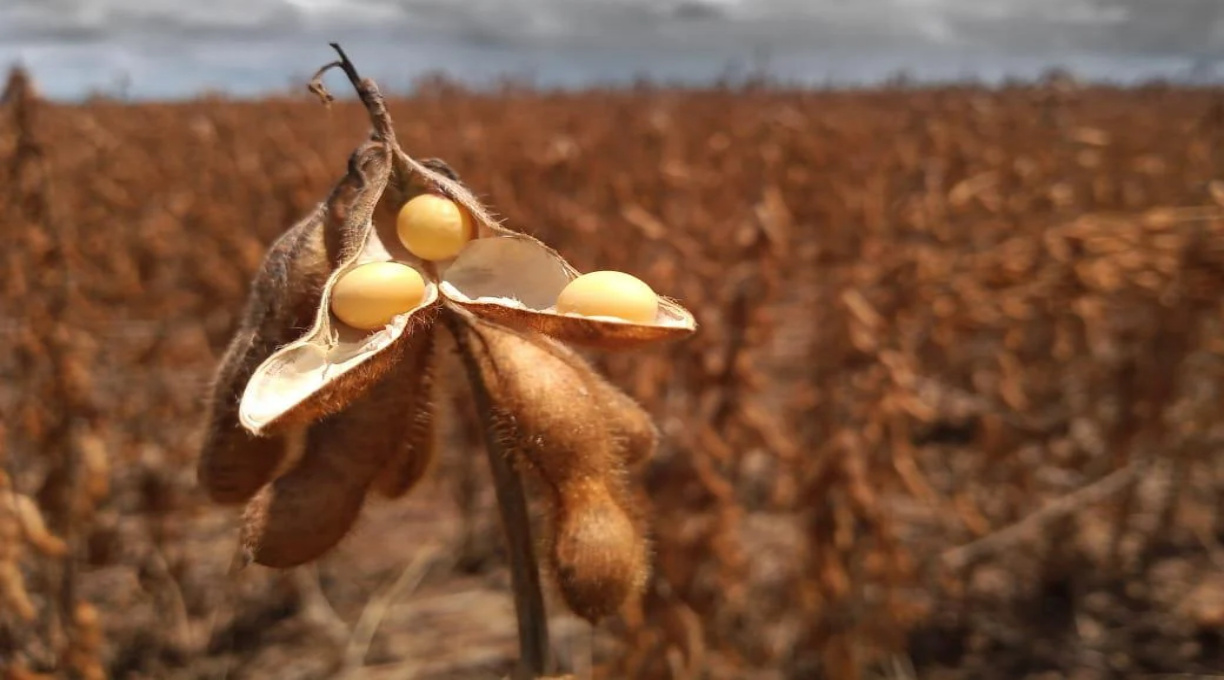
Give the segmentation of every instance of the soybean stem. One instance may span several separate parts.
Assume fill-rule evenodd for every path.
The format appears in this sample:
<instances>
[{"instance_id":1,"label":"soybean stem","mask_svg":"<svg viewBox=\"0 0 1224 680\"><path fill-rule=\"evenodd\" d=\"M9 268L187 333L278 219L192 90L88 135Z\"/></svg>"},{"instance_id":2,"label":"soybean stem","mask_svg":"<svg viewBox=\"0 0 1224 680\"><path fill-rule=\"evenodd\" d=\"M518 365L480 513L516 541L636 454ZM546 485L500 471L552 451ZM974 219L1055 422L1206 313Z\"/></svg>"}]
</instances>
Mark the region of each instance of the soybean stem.
<instances>
[{"instance_id":1,"label":"soybean stem","mask_svg":"<svg viewBox=\"0 0 1224 680\"><path fill-rule=\"evenodd\" d=\"M520 668L532 679L548 673L549 637L539 570L532 540L527 503L521 479L511 466L509 455L498 436L492 409L492 403L479 361L474 354L466 321L447 309L442 315L455 339L472 388L473 397L482 428L486 451L492 474L505 538L507 542L520 644Z\"/></svg>"},{"instance_id":2,"label":"soybean stem","mask_svg":"<svg viewBox=\"0 0 1224 680\"><path fill-rule=\"evenodd\" d=\"M329 103L334 99L322 82L322 76L331 68L340 68L345 74L357 93L361 102L367 110L377 138L395 146L396 140L394 131L384 98L373 80L361 77L351 61L339 44L334 42L329 44L337 53L340 58L320 68L312 78L308 86L309 90L317 95L325 103Z\"/></svg>"}]
</instances>

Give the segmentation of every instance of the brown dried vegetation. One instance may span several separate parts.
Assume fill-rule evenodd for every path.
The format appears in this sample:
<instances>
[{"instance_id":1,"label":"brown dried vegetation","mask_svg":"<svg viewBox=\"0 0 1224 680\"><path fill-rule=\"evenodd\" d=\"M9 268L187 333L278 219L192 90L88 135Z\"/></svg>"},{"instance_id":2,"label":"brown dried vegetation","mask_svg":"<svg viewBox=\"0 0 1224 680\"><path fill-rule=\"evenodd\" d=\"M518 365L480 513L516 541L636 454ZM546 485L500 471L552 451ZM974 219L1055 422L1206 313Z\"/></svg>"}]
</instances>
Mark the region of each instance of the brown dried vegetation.
<instances>
[{"instance_id":1,"label":"brown dried vegetation","mask_svg":"<svg viewBox=\"0 0 1224 680\"><path fill-rule=\"evenodd\" d=\"M1224 99L1219 92L1154 86L1131 90L1045 86L800 93L762 87L555 94L516 90L480 95L436 83L390 105L405 149L446 159L508 224L547 241L582 271L611 267L634 273L693 310L703 328L690 342L632 356L600 355L592 362L651 416L625 427L622 464L646 491L612 503L648 519L651 571L645 597L599 628L594 656L602 678L862 677L910 663L921 677L1019 677L1075 668L1090 677L1224 669L1224 581L1212 576L1224 562L1220 409L1224 361L1220 317L1224 275ZM29 606L0 606L0 661L13 678L107 669L111 677L329 677L335 668L308 586L285 575L227 576L238 518L197 491L194 471L201 410L235 408L237 394L199 399L241 318L244 296L271 243L326 195L368 123L357 104L294 99L60 106L9 93L0 120L0 230L5 236L0 283L0 418L10 487L36 506L64 555L4 535L2 570L19 574ZM437 427L434 471L395 504L368 504L355 532L318 566L326 596L349 623L424 541L453 541L468 572L434 566L420 592L478 593L503 588L487 483L472 492L472 414L458 410ZM466 616L413 609L433 625L390 612L371 648L371 663L417 665L421 677L490 677L512 653L513 618L474 604ZM210 494L229 503L251 497L283 462L257 455L212 461ZM408 454L396 475L373 465L347 489L412 487L425 460ZM299 465L328 466L305 437ZM280 327L308 328L316 301ZM484 649L483 675L460 662ZM479 637L491 620L504 637Z\"/></svg>"}]
</instances>

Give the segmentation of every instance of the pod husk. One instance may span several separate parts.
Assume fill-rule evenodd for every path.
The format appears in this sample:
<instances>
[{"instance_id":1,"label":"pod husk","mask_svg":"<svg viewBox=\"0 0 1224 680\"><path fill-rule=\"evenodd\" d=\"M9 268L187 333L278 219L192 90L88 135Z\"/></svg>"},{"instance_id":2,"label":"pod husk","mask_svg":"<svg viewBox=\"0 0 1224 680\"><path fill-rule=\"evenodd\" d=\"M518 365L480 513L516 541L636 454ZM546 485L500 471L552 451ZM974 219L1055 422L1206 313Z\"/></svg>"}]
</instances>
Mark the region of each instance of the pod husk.
<instances>
[{"instance_id":1,"label":"pod husk","mask_svg":"<svg viewBox=\"0 0 1224 680\"><path fill-rule=\"evenodd\" d=\"M684 338L696 331L696 323L691 313L676 302L664 297L659 297L659 311L653 324L635 323L612 317L559 314L555 309L557 297L565 286L579 275L558 253L531 237L510 232L501 236L476 240L469 243L441 273L443 295L449 300L483 319L516 329L538 332L559 340L586 347L612 351L638 349L647 345Z\"/></svg>"},{"instance_id":2,"label":"pod husk","mask_svg":"<svg viewBox=\"0 0 1224 680\"><path fill-rule=\"evenodd\" d=\"M625 471L600 393L591 387L596 376L554 353L539 337L476 321L471 326L475 340L469 344L480 365L482 381L492 398L495 424L506 448L547 487L552 507L550 550L552 571L564 600L573 612L593 622L616 612L629 597L641 591L648 573L648 544L628 486Z\"/></svg>"},{"instance_id":3,"label":"pod husk","mask_svg":"<svg viewBox=\"0 0 1224 680\"><path fill-rule=\"evenodd\" d=\"M368 389L401 358L403 339L430 326L439 305L438 287L429 281L429 266L407 252L394 234L394 225L372 219L387 186L391 168L391 153L386 144L372 141L356 153L349 172L359 177L357 188L329 224L326 234L330 253L336 253L332 269L320 297L312 327L301 338L277 350L260 365L245 386L239 411L239 420L246 429L255 434L280 431L285 427L312 423L325 416L339 412ZM353 268L368 263L394 260L418 269L426 280L425 298L417 308L400 315L382 330L368 331L351 328L338 321L330 311L330 291L338 279Z\"/></svg>"},{"instance_id":4,"label":"pod husk","mask_svg":"<svg viewBox=\"0 0 1224 680\"><path fill-rule=\"evenodd\" d=\"M435 457L436 435L436 406L434 400L434 367L436 334L431 331L412 347L412 356L405 359L414 365L412 371L403 373L404 381L394 398L405 424L401 439L391 457L386 461L373 483L373 489L386 498L399 498L415 487L428 471Z\"/></svg>"},{"instance_id":5,"label":"pod husk","mask_svg":"<svg viewBox=\"0 0 1224 680\"><path fill-rule=\"evenodd\" d=\"M205 419L204 439L197 465L197 478L212 500L221 503L242 503L268 482L284 455L285 442L281 436L256 436L241 426L238 417L241 394L257 367L278 348L300 336L312 323L330 269L324 239L328 208L325 202L306 218L291 228L271 245L253 281L240 325L223 356L213 381Z\"/></svg>"},{"instance_id":6,"label":"pod husk","mask_svg":"<svg viewBox=\"0 0 1224 680\"><path fill-rule=\"evenodd\" d=\"M615 447L625 465L634 466L653 456L658 446L659 432L652 418L637 401L609 382L591 367L587 360L569 347L548 337L537 337L536 341L573 366L586 380L587 386L591 389L596 404L600 409L612 434Z\"/></svg>"},{"instance_id":7,"label":"pod husk","mask_svg":"<svg viewBox=\"0 0 1224 680\"><path fill-rule=\"evenodd\" d=\"M455 258L435 263L442 280L443 296L449 301L484 319L517 329L539 332L557 339L586 347L611 351L639 349L650 344L681 339L696 331L696 322L691 312L673 300L660 296L658 316L653 324L632 323L613 317L593 317L557 314L555 310L556 298L564 286L580 274L556 252L535 238L504 227L471 193L448 166L438 161L419 162L395 149L396 175L419 177L434 190L454 200L470 214L476 227L476 235ZM400 204L409 197L402 191Z\"/></svg>"},{"instance_id":8,"label":"pod husk","mask_svg":"<svg viewBox=\"0 0 1224 680\"><path fill-rule=\"evenodd\" d=\"M247 504L240 539L246 560L274 568L289 568L317 559L340 542L355 524L373 481L389 463L403 456L406 443L412 441L418 404L412 394L404 392L431 358L432 333L415 334L404 343L403 358L343 411L324 417L307 429L302 455L297 464L264 488Z\"/></svg>"}]
</instances>

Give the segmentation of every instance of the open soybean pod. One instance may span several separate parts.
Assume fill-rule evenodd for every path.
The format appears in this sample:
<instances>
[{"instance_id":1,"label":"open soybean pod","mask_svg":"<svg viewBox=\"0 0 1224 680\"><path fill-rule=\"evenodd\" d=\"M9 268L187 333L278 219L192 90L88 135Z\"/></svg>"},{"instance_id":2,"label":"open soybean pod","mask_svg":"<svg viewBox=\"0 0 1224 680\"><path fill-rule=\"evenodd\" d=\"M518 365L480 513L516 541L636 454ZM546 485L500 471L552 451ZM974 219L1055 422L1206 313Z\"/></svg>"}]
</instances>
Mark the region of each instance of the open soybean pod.
<instances>
[{"instance_id":1,"label":"open soybean pod","mask_svg":"<svg viewBox=\"0 0 1224 680\"><path fill-rule=\"evenodd\" d=\"M307 426L299 461L289 470L259 491L246 507L240 541L248 560L274 568L290 568L316 559L339 543L354 525L370 489L392 460L407 466L426 466L429 450L422 451L415 439L421 406L415 393L404 388L427 367L433 335L416 333L405 341L405 357L344 409ZM382 485L403 493L419 476L396 476Z\"/></svg>"},{"instance_id":2,"label":"open soybean pod","mask_svg":"<svg viewBox=\"0 0 1224 680\"><path fill-rule=\"evenodd\" d=\"M503 231L491 237L471 241L441 273L443 295L482 318L514 328L540 332L561 341L603 350L631 350L662 341L683 338L695 331L696 324L692 314L674 301L659 296L653 319L631 320L609 315L585 315L558 311L558 299L580 274L552 249L526 235Z\"/></svg>"},{"instance_id":3,"label":"open soybean pod","mask_svg":"<svg viewBox=\"0 0 1224 680\"><path fill-rule=\"evenodd\" d=\"M239 416L243 427L256 434L279 431L287 426L311 424L322 417L342 411L399 361L416 362L402 354L407 351L428 351L405 341L415 333L432 333L431 322L439 303L438 289L428 275L428 264L408 251L396 237L393 225L373 218L386 190L391 168L391 153L386 143L370 142L357 152L355 165L365 182L351 200L343 220L328 227L329 251L337 254L319 300L313 324L302 337L271 354L253 374L242 395ZM380 323L366 323L372 318L368 309L360 309L363 294L402 292L403 273L408 273L417 285L418 295ZM410 379L400 387L410 391L414 386ZM345 322L346 311L339 308L342 303L350 307Z\"/></svg>"},{"instance_id":4,"label":"open soybean pod","mask_svg":"<svg viewBox=\"0 0 1224 680\"><path fill-rule=\"evenodd\" d=\"M223 356L213 381L205 419L204 439L197 467L198 479L214 501L224 503L246 502L269 479L284 457L287 440L284 436L257 436L240 425L239 406L246 385L261 363L280 347L298 338L309 329L316 316L318 305L331 268L325 231L348 209L344 204L362 182L362 177L351 169L324 202L307 217L291 228L271 245L252 283L240 324Z\"/></svg>"},{"instance_id":5,"label":"open soybean pod","mask_svg":"<svg viewBox=\"0 0 1224 680\"><path fill-rule=\"evenodd\" d=\"M424 177L438 194L451 200L470 223L463 244L453 256L433 260L443 298L483 319L518 329L541 332L555 339L587 347L606 350L633 350L662 341L684 338L696 331L694 315L676 302L648 291L654 304L650 318L625 318L614 315L568 313L558 305L559 300L580 274L554 250L533 237L504 227L491 216L447 167L433 168L428 161L418 162L396 148L392 191L397 191L396 177Z\"/></svg>"}]
</instances>

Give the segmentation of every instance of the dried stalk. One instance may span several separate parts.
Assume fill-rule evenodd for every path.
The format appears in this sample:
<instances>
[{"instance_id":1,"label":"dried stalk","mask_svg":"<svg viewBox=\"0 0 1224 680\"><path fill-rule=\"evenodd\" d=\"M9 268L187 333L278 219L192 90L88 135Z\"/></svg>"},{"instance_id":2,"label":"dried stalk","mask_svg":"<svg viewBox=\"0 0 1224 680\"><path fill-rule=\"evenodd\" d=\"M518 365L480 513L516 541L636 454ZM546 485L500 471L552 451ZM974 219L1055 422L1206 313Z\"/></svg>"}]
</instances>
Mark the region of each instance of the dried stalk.
<instances>
[{"instance_id":1,"label":"dried stalk","mask_svg":"<svg viewBox=\"0 0 1224 680\"><path fill-rule=\"evenodd\" d=\"M356 675L364 665L369 649L377 630L390 608L405 595L414 591L420 584L434 564L441 551L437 546L431 545L419 551L413 559L394 582L372 598L364 609L350 636L344 652L343 676Z\"/></svg>"},{"instance_id":2,"label":"dried stalk","mask_svg":"<svg viewBox=\"0 0 1224 680\"><path fill-rule=\"evenodd\" d=\"M493 477L504 534L507 543L518 628L520 648L519 676L526 673L525 677L536 678L549 672L549 637L539 569L534 550L527 504L521 479L511 465L509 453L503 446L495 425L491 398L483 381L481 370L470 344L469 330L457 313L448 310L441 316L456 341L458 351L468 376L478 417L481 422L488 460Z\"/></svg>"},{"instance_id":3,"label":"dried stalk","mask_svg":"<svg viewBox=\"0 0 1224 680\"><path fill-rule=\"evenodd\" d=\"M959 569L977 561L987 555L1010 547L1033 531L1052 521L1066 516L1103 500L1130 487L1150 466L1152 461L1148 460L1129 464L1077 490L1050 503L1041 509L1002 529L965 545L944 552L941 557L944 564L951 569Z\"/></svg>"}]
</instances>

